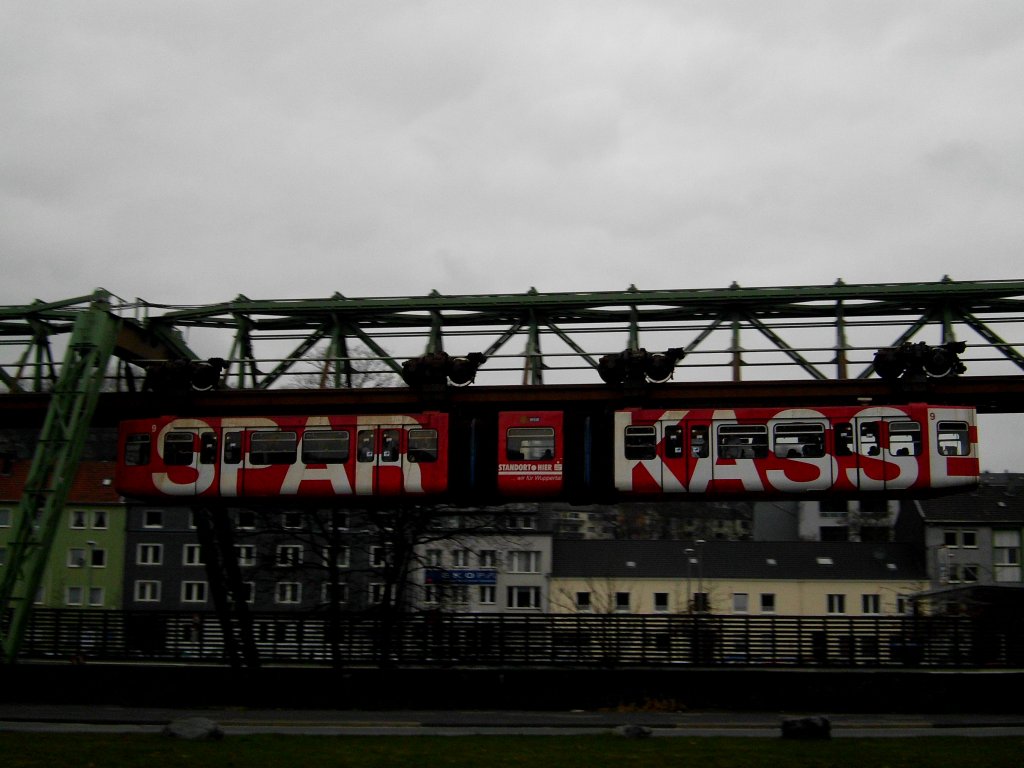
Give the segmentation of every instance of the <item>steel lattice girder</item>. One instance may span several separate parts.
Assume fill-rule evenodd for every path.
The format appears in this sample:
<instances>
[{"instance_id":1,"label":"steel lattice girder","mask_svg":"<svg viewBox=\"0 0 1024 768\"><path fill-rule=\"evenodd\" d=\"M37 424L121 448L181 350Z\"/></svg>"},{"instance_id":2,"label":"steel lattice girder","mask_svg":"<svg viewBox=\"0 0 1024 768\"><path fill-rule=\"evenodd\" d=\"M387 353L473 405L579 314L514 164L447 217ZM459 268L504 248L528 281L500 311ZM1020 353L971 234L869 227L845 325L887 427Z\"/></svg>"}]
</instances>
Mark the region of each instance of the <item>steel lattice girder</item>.
<instances>
[{"instance_id":1,"label":"steel lattice girder","mask_svg":"<svg viewBox=\"0 0 1024 768\"><path fill-rule=\"evenodd\" d=\"M540 383L546 364L539 340L542 333L553 334L589 366L596 367L597 351L585 349L570 333L627 330L630 347L639 346L641 334L667 324L687 323L696 337L684 346L687 353L697 350L715 331L733 329L729 348L736 377L747 363L740 345L740 331L752 331L812 378L826 377L817 363L782 335L793 328L833 328L836 378L847 378L849 330L856 326L895 326L897 345L929 325L941 325L944 340L960 325L979 335L984 343L1020 369L1024 369L1024 355L990 326L994 322L1024 322L1024 280L955 282L947 278L939 282L810 286L707 289L552 293L444 296L436 291L425 297L349 298L339 294L324 299L254 300L241 296L231 302L183 308L154 304L132 305L136 312L144 308L148 319L124 323L134 339L145 339L148 344L120 345L115 354L138 364L161 355L164 359L195 359L196 355L180 340L183 328L233 330L232 352L225 356L236 373L235 386L262 388L273 386L319 342L328 340L334 353L345 350L345 339L359 342L395 371L401 371L399 360L378 341L384 336L401 332L422 337L425 351L444 349L445 331L497 337L484 354L492 355L518 333L525 334L524 368L530 383ZM69 329L82 298L59 302L0 308L0 336L18 335L37 340ZM277 336L296 339L293 351L277 357L267 373L259 371L255 341ZM0 373L12 391L16 376ZM46 333L40 336L38 322L46 322ZM870 366L858 375L871 375Z\"/></svg>"}]
</instances>

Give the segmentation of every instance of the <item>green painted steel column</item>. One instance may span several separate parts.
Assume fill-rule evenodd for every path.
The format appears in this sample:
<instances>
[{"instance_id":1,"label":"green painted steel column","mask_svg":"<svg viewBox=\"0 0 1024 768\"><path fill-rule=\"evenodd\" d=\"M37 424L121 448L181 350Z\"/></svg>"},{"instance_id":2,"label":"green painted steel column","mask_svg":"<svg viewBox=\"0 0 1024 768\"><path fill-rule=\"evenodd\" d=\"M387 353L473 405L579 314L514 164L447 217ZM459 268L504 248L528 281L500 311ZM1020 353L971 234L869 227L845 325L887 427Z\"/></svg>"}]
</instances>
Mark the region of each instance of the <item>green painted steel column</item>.
<instances>
[{"instance_id":1,"label":"green painted steel column","mask_svg":"<svg viewBox=\"0 0 1024 768\"><path fill-rule=\"evenodd\" d=\"M109 312L109 294L98 290L93 296L90 308L77 317L47 413L16 515L14 536L9 544L9 560L0 589L0 662L13 663L16 659L70 489L73 482L89 426L116 342L120 320Z\"/></svg>"}]
</instances>

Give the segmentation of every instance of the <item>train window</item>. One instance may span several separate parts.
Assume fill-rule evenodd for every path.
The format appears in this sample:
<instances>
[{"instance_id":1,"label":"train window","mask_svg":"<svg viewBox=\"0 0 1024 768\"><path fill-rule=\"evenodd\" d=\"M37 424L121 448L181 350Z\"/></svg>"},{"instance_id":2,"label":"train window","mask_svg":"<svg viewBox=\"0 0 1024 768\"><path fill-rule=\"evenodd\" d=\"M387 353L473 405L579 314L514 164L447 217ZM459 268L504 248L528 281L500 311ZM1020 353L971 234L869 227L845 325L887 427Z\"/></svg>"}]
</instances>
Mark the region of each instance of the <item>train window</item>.
<instances>
[{"instance_id":1,"label":"train window","mask_svg":"<svg viewBox=\"0 0 1024 768\"><path fill-rule=\"evenodd\" d=\"M554 457L555 447L555 432L553 427L514 427L508 429L506 435L506 455L509 460L535 460L550 459Z\"/></svg>"},{"instance_id":2,"label":"train window","mask_svg":"<svg viewBox=\"0 0 1024 768\"><path fill-rule=\"evenodd\" d=\"M746 459L763 458L768 455L768 434L766 425L720 425L718 429L718 454L720 458L739 458Z\"/></svg>"},{"instance_id":3,"label":"train window","mask_svg":"<svg viewBox=\"0 0 1024 768\"><path fill-rule=\"evenodd\" d=\"M438 461L438 431L434 429L415 429L408 432L408 460L415 463L430 462Z\"/></svg>"},{"instance_id":4,"label":"train window","mask_svg":"<svg viewBox=\"0 0 1024 768\"><path fill-rule=\"evenodd\" d=\"M880 424L876 421L861 423L859 432L860 454L867 456L876 456L880 455Z\"/></svg>"},{"instance_id":5,"label":"train window","mask_svg":"<svg viewBox=\"0 0 1024 768\"><path fill-rule=\"evenodd\" d=\"M666 426L664 430L665 454L666 458L679 458L683 456L683 432L681 427L675 426Z\"/></svg>"},{"instance_id":6,"label":"train window","mask_svg":"<svg viewBox=\"0 0 1024 768\"><path fill-rule=\"evenodd\" d=\"M915 456L920 455L922 450L921 429L920 424L910 421L905 422L889 422L889 452L895 456Z\"/></svg>"},{"instance_id":7,"label":"train window","mask_svg":"<svg viewBox=\"0 0 1024 768\"><path fill-rule=\"evenodd\" d=\"M357 462L373 462L375 458L375 430L360 430L357 435Z\"/></svg>"},{"instance_id":8,"label":"train window","mask_svg":"<svg viewBox=\"0 0 1024 768\"><path fill-rule=\"evenodd\" d=\"M381 462L398 462L400 453L400 438L402 429L384 429L382 432Z\"/></svg>"},{"instance_id":9,"label":"train window","mask_svg":"<svg viewBox=\"0 0 1024 768\"><path fill-rule=\"evenodd\" d=\"M251 434L249 454L249 463L262 465L279 464L291 464L295 462L297 454L297 433L288 431L256 431Z\"/></svg>"},{"instance_id":10,"label":"train window","mask_svg":"<svg viewBox=\"0 0 1024 768\"><path fill-rule=\"evenodd\" d=\"M776 424L773 430L774 444L774 452L777 457L805 457L816 458L824 456L824 425L814 423L797 423L795 424Z\"/></svg>"},{"instance_id":11,"label":"train window","mask_svg":"<svg viewBox=\"0 0 1024 768\"><path fill-rule=\"evenodd\" d=\"M854 442L852 426L849 422L836 423L834 430L835 434L835 452L837 456L848 456L853 454L854 450Z\"/></svg>"},{"instance_id":12,"label":"train window","mask_svg":"<svg viewBox=\"0 0 1024 768\"><path fill-rule=\"evenodd\" d=\"M307 464L340 464L348 461L350 450L350 435L348 431L342 430L308 430L303 434L302 443L302 463Z\"/></svg>"},{"instance_id":13,"label":"train window","mask_svg":"<svg viewBox=\"0 0 1024 768\"><path fill-rule=\"evenodd\" d=\"M235 431L224 433L224 447L223 462L227 465L233 465L237 464L241 461L242 451L242 447L241 432Z\"/></svg>"},{"instance_id":14,"label":"train window","mask_svg":"<svg viewBox=\"0 0 1024 768\"><path fill-rule=\"evenodd\" d=\"M125 448L125 464L129 466L143 466L149 464L151 453L151 438L149 434L143 433L129 434L126 439Z\"/></svg>"},{"instance_id":15,"label":"train window","mask_svg":"<svg viewBox=\"0 0 1024 768\"><path fill-rule=\"evenodd\" d=\"M707 458L709 455L709 428L706 426L693 426L690 433L691 453L694 458Z\"/></svg>"},{"instance_id":16,"label":"train window","mask_svg":"<svg viewBox=\"0 0 1024 768\"><path fill-rule=\"evenodd\" d=\"M651 426L626 426L624 436L624 451L626 459L639 460L649 460L656 458L657 437L655 427Z\"/></svg>"},{"instance_id":17,"label":"train window","mask_svg":"<svg viewBox=\"0 0 1024 768\"><path fill-rule=\"evenodd\" d=\"M217 456L217 438L215 433L211 432L205 432L201 434L200 455L200 464L211 464L215 463Z\"/></svg>"},{"instance_id":18,"label":"train window","mask_svg":"<svg viewBox=\"0 0 1024 768\"><path fill-rule=\"evenodd\" d=\"M193 443L194 435L190 432L169 432L164 439L164 463L169 466L190 466L193 461Z\"/></svg>"},{"instance_id":19,"label":"train window","mask_svg":"<svg viewBox=\"0 0 1024 768\"><path fill-rule=\"evenodd\" d=\"M960 421L939 421L937 427L937 438L939 454L947 456L964 456L969 455L970 447L968 423Z\"/></svg>"}]
</instances>

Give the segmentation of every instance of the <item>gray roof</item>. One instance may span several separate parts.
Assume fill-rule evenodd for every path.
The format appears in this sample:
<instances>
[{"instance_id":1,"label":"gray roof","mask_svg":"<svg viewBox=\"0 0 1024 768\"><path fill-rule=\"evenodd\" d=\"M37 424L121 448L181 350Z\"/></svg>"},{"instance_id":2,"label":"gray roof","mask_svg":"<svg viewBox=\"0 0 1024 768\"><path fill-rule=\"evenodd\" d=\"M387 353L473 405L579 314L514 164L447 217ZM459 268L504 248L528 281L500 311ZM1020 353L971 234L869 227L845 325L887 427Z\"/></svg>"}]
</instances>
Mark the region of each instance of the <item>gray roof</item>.
<instances>
[{"instance_id":1,"label":"gray roof","mask_svg":"<svg viewBox=\"0 0 1024 768\"><path fill-rule=\"evenodd\" d=\"M555 540L553 551L553 576L575 578L646 578L655 579L697 577L709 579L848 580L900 581L927 578L919 548L907 544L844 542L790 542L708 541L703 544L674 540ZM687 548L694 551L687 557Z\"/></svg>"},{"instance_id":2,"label":"gray roof","mask_svg":"<svg viewBox=\"0 0 1024 768\"><path fill-rule=\"evenodd\" d=\"M1011 524L1024 525L1024 474L1001 474L995 475L983 474L979 486L970 492L929 499L920 500L916 503L924 520L929 523L968 523L973 525L996 524Z\"/></svg>"}]
</instances>

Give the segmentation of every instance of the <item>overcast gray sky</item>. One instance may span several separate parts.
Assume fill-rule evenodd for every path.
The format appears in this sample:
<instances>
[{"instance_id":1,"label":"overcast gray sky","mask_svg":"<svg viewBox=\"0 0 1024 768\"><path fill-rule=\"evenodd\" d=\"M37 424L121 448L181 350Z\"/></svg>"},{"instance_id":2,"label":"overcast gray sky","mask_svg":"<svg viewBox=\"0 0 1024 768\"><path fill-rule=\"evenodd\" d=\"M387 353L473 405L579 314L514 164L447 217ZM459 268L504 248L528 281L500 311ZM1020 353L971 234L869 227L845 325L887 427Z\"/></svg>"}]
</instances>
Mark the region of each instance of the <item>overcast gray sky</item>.
<instances>
[{"instance_id":1,"label":"overcast gray sky","mask_svg":"<svg viewBox=\"0 0 1024 768\"><path fill-rule=\"evenodd\" d=\"M236 297L269 298L478 293L673 288L872 282L1018 278L1024 222L1024 7L1020 0L810 1L551 0L410 2L214 0L0 0L0 305L62 299L103 287L123 298L170 304L212 303Z\"/></svg>"},{"instance_id":2,"label":"overcast gray sky","mask_svg":"<svg viewBox=\"0 0 1024 768\"><path fill-rule=\"evenodd\" d=\"M5 274L0 303L70 297L102 286L120 296L164 303L207 303L245 294L253 298L394 295L605 289L833 283L1018 277L1024 201L1024 4L1008 2L762 2L623 1L276 2L212 0L0 0L0 227Z\"/></svg>"}]
</instances>

